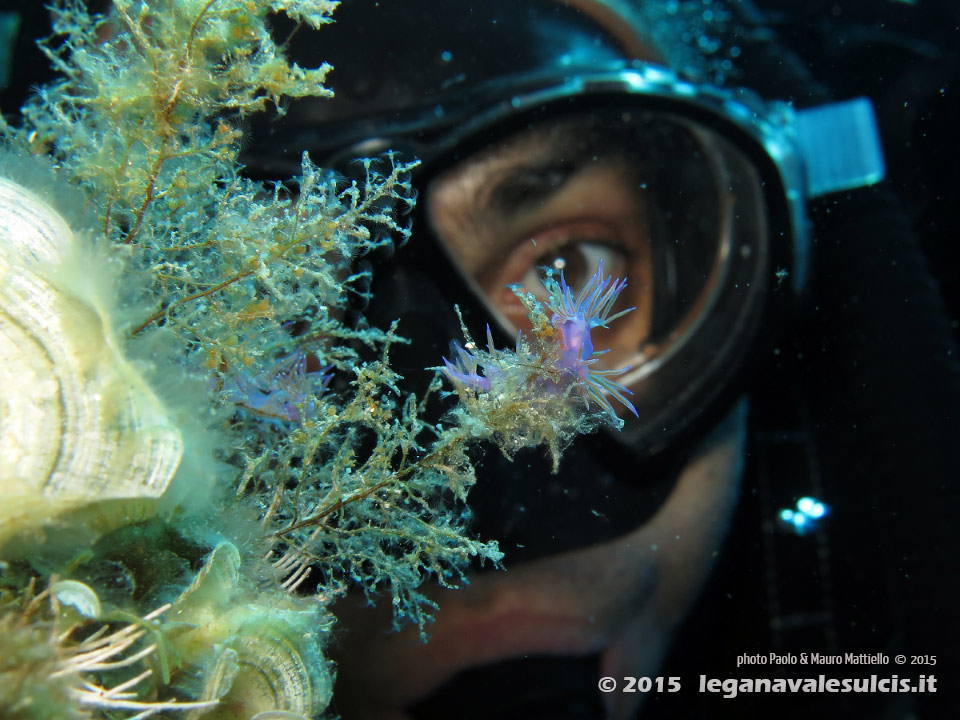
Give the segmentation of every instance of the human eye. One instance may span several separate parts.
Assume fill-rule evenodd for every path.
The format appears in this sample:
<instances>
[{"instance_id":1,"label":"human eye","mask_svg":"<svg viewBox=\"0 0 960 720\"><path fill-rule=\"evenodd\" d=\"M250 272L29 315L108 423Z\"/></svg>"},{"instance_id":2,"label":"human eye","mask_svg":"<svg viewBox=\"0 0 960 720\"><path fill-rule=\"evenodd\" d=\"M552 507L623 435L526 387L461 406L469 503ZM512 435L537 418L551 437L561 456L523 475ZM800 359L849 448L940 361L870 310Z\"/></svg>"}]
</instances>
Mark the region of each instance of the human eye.
<instances>
[{"instance_id":1,"label":"human eye","mask_svg":"<svg viewBox=\"0 0 960 720\"><path fill-rule=\"evenodd\" d=\"M615 230L604 223L591 222L564 223L532 233L517 244L493 273L481 281L487 294L501 313L516 327L524 328L526 324L526 311L510 287L520 286L543 301L549 295L543 281L546 271L562 272L568 284L575 293L594 275L602 264L606 274L621 278L627 274L631 251L616 234Z\"/></svg>"},{"instance_id":2,"label":"human eye","mask_svg":"<svg viewBox=\"0 0 960 720\"><path fill-rule=\"evenodd\" d=\"M548 294L543 282L546 270L561 272L573 292L578 292L603 264L604 275L627 279L627 287L611 310L614 314L632 307L637 308L607 328L597 328L593 343L597 349L612 351L601 360L601 365L624 363L650 333L652 278L651 243L645 225L629 212L598 218L568 218L521 235L494 269L480 278L481 288L498 315L514 331L531 329L526 309L510 287L517 285L544 301Z\"/></svg>"},{"instance_id":3,"label":"human eye","mask_svg":"<svg viewBox=\"0 0 960 720\"><path fill-rule=\"evenodd\" d=\"M428 211L435 236L444 244L458 267L474 284L502 327L511 334L532 329L526 309L511 288L518 285L543 300L548 296L542 281L545 268L561 273L573 292L578 292L603 264L604 274L627 280L627 286L611 313L637 307L608 329L598 327L593 347L609 351L600 364L629 359L650 335L652 319L653 275L654 257L649 208L644 185L624 163L608 157L571 168L556 182L543 181L542 193L521 195L518 177L528 184L529 172L519 173L507 155L500 159L510 169L489 173L481 160L434 182L428 193ZM537 177L547 178L549 173L538 171Z\"/></svg>"},{"instance_id":4,"label":"human eye","mask_svg":"<svg viewBox=\"0 0 960 720\"><path fill-rule=\"evenodd\" d=\"M528 269L519 283L540 299L545 300L549 294L542 281L544 270L551 270L564 273L568 285L575 290L583 286L598 270L602 265L605 269L608 275L622 276L625 263L625 252L621 249L595 242L572 240L556 250L544 253L537 259L537 267Z\"/></svg>"}]
</instances>

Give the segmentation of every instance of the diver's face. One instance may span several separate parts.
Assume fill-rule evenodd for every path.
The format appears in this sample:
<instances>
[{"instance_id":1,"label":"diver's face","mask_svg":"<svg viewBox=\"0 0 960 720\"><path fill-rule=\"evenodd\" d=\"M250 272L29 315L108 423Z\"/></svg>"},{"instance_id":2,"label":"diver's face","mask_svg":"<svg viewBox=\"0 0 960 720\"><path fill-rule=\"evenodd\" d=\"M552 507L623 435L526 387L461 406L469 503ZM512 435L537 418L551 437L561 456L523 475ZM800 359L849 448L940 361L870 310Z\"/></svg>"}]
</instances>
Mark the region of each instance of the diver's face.
<instances>
[{"instance_id":1,"label":"diver's face","mask_svg":"<svg viewBox=\"0 0 960 720\"><path fill-rule=\"evenodd\" d=\"M477 575L465 589L428 591L439 606L436 621L427 628L431 640L424 645L415 628L386 634L390 613L388 602L373 610L348 603L334 610L346 630L335 658L339 664L338 709L344 718L403 719L407 709L462 672L521 658L599 656L596 678L655 675L675 628L691 605L717 556L736 498L743 452L744 414L740 406L692 451L667 500L648 521L612 539L518 564L505 557L506 572L492 571ZM515 283L543 296L539 267L562 269L570 286L581 286L603 261L604 270L630 282L618 309L637 307L593 340L608 366L623 366L653 335L654 284L665 281L654 270L653 212L643 176L630 154L597 150L608 146L588 119L517 134L438 175L423 193L431 228L459 269L507 330L529 327L523 308L507 286ZM602 698L609 717L625 720L635 712L641 694L612 693ZM565 474L561 464L559 476L531 479L530 494L537 493L536 481L572 486L587 480ZM621 467L596 470L617 473L622 482L644 483L642 469Z\"/></svg>"},{"instance_id":2,"label":"diver's face","mask_svg":"<svg viewBox=\"0 0 960 720\"><path fill-rule=\"evenodd\" d=\"M428 218L434 232L462 272L475 286L499 321L509 333L530 329L526 311L510 287L518 284L542 298L546 295L541 280L543 267L561 270L574 292L595 274L601 262L607 274L630 279L613 312L632 307L638 308L608 328L598 328L593 339L596 348L611 350L603 359L604 368L625 364L650 331L651 259L651 240L641 179L622 156L588 153L577 145L585 128L569 123L514 136L446 172L431 182L426 194Z\"/></svg>"}]
</instances>

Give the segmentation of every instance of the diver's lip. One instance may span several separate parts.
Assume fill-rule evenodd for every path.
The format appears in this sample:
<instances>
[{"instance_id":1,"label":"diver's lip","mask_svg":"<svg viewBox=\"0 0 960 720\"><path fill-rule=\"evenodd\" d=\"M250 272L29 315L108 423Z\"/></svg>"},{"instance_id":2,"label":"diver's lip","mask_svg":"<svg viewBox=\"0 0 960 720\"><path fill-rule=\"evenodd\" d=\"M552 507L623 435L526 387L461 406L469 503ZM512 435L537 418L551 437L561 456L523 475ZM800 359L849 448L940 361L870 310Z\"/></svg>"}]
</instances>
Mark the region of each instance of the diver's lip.
<instances>
[{"instance_id":1,"label":"diver's lip","mask_svg":"<svg viewBox=\"0 0 960 720\"><path fill-rule=\"evenodd\" d=\"M530 710L516 717L538 717L532 710L539 707L542 717L565 718L577 715L542 715L542 703L566 696L566 689L553 686L508 688L502 684L512 668L515 673L520 666L567 668L570 661L579 669L599 668L597 653L610 643L611 626L598 619L611 616L610 608L604 608L600 594L587 597L599 601L584 609L581 593L543 593L553 584L549 579L564 567L568 553L537 561L511 571L478 576L465 590L443 591L435 597L441 607L427 644L421 642L416 628L408 628L396 634L369 638L350 633L340 645L338 686L334 696L343 720L397 720L408 717L465 717L459 711L452 715L444 710L453 695L481 693L485 699L476 703L472 718L510 718L523 707ZM359 687L370 681L373 672L379 673L374 684L381 696L374 698ZM580 686L568 699L589 697L585 688ZM344 622L350 622L350 610L334 609ZM390 708L411 708L409 715L399 714ZM386 707L369 707L370 700L382 702ZM589 673L594 696L596 672ZM358 654L350 651L357 645L364 647Z\"/></svg>"}]
</instances>

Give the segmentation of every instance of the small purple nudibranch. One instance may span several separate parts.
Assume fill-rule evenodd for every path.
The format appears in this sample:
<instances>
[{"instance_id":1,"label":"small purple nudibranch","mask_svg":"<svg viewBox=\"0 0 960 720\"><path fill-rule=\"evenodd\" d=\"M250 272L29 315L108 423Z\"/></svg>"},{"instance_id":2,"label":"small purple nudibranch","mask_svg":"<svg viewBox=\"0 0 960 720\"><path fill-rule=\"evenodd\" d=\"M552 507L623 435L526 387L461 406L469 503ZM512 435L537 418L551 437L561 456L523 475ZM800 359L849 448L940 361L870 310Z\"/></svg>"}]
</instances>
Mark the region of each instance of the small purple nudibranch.
<instances>
[{"instance_id":1,"label":"small purple nudibranch","mask_svg":"<svg viewBox=\"0 0 960 720\"><path fill-rule=\"evenodd\" d=\"M302 418L301 407L312 398L318 398L323 394L332 377L329 367L314 371L307 371L308 355L302 349L278 359L274 364L255 376L239 374L226 380L224 390L225 399L265 417L288 422L299 423Z\"/></svg>"},{"instance_id":2,"label":"small purple nudibranch","mask_svg":"<svg viewBox=\"0 0 960 720\"><path fill-rule=\"evenodd\" d=\"M527 380L550 392L565 392L568 387L575 386L587 409L595 402L616 421L617 415L607 396L611 396L636 415L636 409L626 396L632 392L612 379L630 369L598 370L593 367L605 351L594 351L591 329L604 326L634 309L630 308L611 314L618 297L626 287L626 281L604 276L602 262L596 273L575 296L561 272L559 281L550 273L543 282L550 295L544 303L552 313L550 320L552 332L536 334L545 354L538 377ZM451 343L455 360L444 359L444 373L457 387L482 393L494 390L511 367L520 364L512 353L498 353L494 348L489 325L487 329L488 352L475 352L463 348L458 342ZM537 302L519 288L514 288L528 308Z\"/></svg>"},{"instance_id":3,"label":"small purple nudibranch","mask_svg":"<svg viewBox=\"0 0 960 720\"><path fill-rule=\"evenodd\" d=\"M455 383L476 391L486 392L492 389L491 378L479 375L478 359L455 341L451 341L451 348L456 357L453 363L445 357L443 358L445 373Z\"/></svg>"},{"instance_id":4,"label":"small purple nudibranch","mask_svg":"<svg viewBox=\"0 0 960 720\"><path fill-rule=\"evenodd\" d=\"M482 362L473 354L464 348L456 341L451 341L451 348L456 359L452 362L444 357L444 370L448 378L456 385L480 392L488 392L493 388L493 384L502 378L502 372L496 362L499 356L498 352L495 348L490 328L488 324L486 328L487 346L486 356L491 362ZM481 366L485 374L478 373Z\"/></svg>"},{"instance_id":5,"label":"small purple nudibranch","mask_svg":"<svg viewBox=\"0 0 960 720\"><path fill-rule=\"evenodd\" d=\"M625 279L604 278L602 260L597 271L576 296L567 284L561 271L559 283L551 275L544 281L549 294L545 304L552 313L551 323L561 338L560 356L554 368L576 379L580 394L589 410L591 398L613 417L616 412L606 396L610 395L637 416L637 410L624 394L632 394L630 390L610 378L626 372L629 368L610 370L597 370L592 367L606 351L594 351L590 331L597 327L607 327L610 322L632 311L633 307L611 314L614 305L627 284Z\"/></svg>"}]
</instances>

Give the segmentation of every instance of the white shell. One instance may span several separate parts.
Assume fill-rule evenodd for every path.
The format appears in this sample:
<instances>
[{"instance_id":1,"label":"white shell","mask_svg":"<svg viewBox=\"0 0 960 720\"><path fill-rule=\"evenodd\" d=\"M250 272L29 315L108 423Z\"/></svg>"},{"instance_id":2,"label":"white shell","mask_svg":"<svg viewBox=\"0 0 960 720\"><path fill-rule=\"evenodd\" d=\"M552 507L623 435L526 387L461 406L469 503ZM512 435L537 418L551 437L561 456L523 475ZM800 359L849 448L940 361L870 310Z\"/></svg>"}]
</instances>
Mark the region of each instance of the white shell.
<instances>
[{"instance_id":1,"label":"white shell","mask_svg":"<svg viewBox=\"0 0 960 720\"><path fill-rule=\"evenodd\" d=\"M298 715L313 717L325 709L332 697L332 681L316 637L315 627L308 622L315 617L310 613L273 610L249 616L238 629L232 643L239 655L239 669L227 699L232 704L242 706L249 716L272 710L282 710Z\"/></svg>"},{"instance_id":2,"label":"white shell","mask_svg":"<svg viewBox=\"0 0 960 720\"><path fill-rule=\"evenodd\" d=\"M84 583L72 580L62 580L52 584L49 589L61 605L69 605L75 608L78 613L87 618L95 619L101 616L101 603L94 590Z\"/></svg>"},{"instance_id":3,"label":"white shell","mask_svg":"<svg viewBox=\"0 0 960 720\"><path fill-rule=\"evenodd\" d=\"M173 604L170 619L194 630L177 635L173 643L183 664L207 668L202 699L219 699L237 717L249 718L262 713L274 712L276 718L314 717L323 711L331 700L333 681L322 651L321 639L326 629L319 607L313 600L292 597L281 591L275 594L265 593L252 602L238 586L241 557L235 546L228 542L220 542L209 555L192 583ZM203 719L222 720L226 717L213 710Z\"/></svg>"},{"instance_id":4,"label":"white shell","mask_svg":"<svg viewBox=\"0 0 960 720\"><path fill-rule=\"evenodd\" d=\"M82 246L64 219L33 192L0 176L0 498L0 544L19 532L50 522L63 512L111 500L140 500L162 496L178 467L182 453L182 438L167 411L136 368L124 356L102 296L111 275L104 259Z\"/></svg>"},{"instance_id":5,"label":"white shell","mask_svg":"<svg viewBox=\"0 0 960 720\"><path fill-rule=\"evenodd\" d=\"M193 615L197 612L207 608L214 614L219 612L233 600L240 576L241 557L235 545L228 542L221 542L211 552L191 584L173 604L179 614Z\"/></svg>"}]
</instances>

